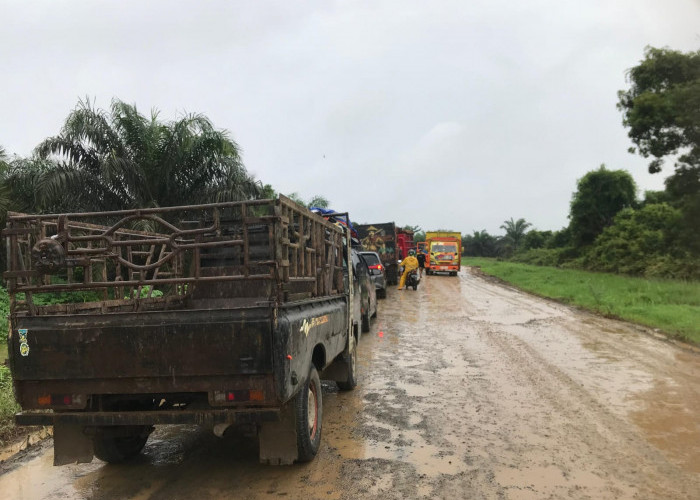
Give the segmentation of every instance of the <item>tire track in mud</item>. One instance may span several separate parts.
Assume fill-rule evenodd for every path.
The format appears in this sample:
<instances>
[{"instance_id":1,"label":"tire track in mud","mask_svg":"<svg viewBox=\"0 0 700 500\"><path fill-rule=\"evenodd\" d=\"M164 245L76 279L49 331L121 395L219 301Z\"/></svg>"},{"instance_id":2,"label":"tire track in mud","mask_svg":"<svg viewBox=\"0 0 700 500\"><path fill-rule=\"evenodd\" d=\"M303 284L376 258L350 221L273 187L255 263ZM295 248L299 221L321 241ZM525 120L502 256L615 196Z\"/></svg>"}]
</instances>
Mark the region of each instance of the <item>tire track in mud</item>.
<instances>
[{"instance_id":1,"label":"tire track in mud","mask_svg":"<svg viewBox=\"0 0 700 500\"><path fill-rule=\"evenodd\" d=\"M677 466L667 461L661 452L640 436L639 430L630 426L629 419L621 418L573 375L582 375L572 370L564 371L549 360L548 352L542 350L542 346L530 342L534 335L541 334L561 322L572 329L572 316L587 315L571 309L571 314L558 315L545 320L531 319L522 324L503 329L494 321L489 322L486 330L488 340L506 361L508 366L516 368L518 372L511 382L518 385L518 397L524 390L528 400L534 401L527 410L530 414L537 406L547 409L543 419L541 410L537 418L528 417L528 421L547 423L547 439L556 431L558 446L546 452L550 457L560 455L557 460L550 459L553 465L574 461L574 465L562 469L563 476L571 476L572 470L587 471L609 483L605 489L596 492L595 497L625 497L634 493L644 498L689 497L697 486L697 476L690 481L667 481L669 477L679 478L684 476ZM510 305L528 309L534 301L532 297L518 292L519 296L510 294ZM644 345L650 340L635 333L635 340ZM569 358L580 356L581 348L570 351ZM505 288L491 288L492 294L500 295ZM550 307L545 308L567 311L568 307L557 305ZM609 320L596 318L597 322L610 324ZM542 311L543 307L536 307L535 316ZM566 332L558 331L558 339L562 338ZM601 341L614 344L614 338ZM574 455L561 454L574 449ZM511 394L509 400L521 399ZM608 472L617 469L617 473L613 476ZM659 364L648 362L647 367ZM592 468L587 461L598 465ZM635 361L636 369L641 365ZM591 358L584 352L584 358Z\"/></svg>"},{"instance_id":2,"label":"tire track in mud","mask_svg":"<svg viewBox=\"0 0 700 500\"><path fill-rule=\"evenodd\" d=\"M571 356L603 362L585 349L577 338L565 338L577 323L576 312L567 307L542 301L526 294L467 276L460 276L460 293L454 283L426 284L423 299L426 306L417 313L409 308L405 292L400 293L399 302L405 313L394 319L396 328L410 344L389 352L392 356L425 357L433 369L387 360L388 365L401 365L403 377L411 384L430 388L433 406L421 423L421 440L440 449L440 456L453 458L450 468L439 474L425 470L425 464L408 462L422 477L423 488L434 494L453 488L462 491L481 492L488 497L541 498L688 498L697 483L697 477L687 477L623 419L574 377L576 369L564 370L547 359L548 350L537 350L565 339ZM394 405L390 411L375 412L375 418L382 423L383 432L380 441L400 446L402 441L391 437L406 424L396 413L403 407ZM425 402L425 395L417 395L407 390L403 412L417 412ZM420 383L421 376L444 381L446 386L439 390L427 379ZM378 391L372 399L377 402L391 396ZM544 341L528 343L538 335L545 337ZM425 335L409 335L419 328ZM386 394L397 385L389 382Z\"/></svg>"},{"instance_id":3,"label":"tire track in mud","mask_svg":"<svg viewBox=\"0 0 700 500\"><path fill-rule=\"evenodd\" d=\"M156 499L164 498L327 499L389 499L437 498L536 499L691 498L700 488L700 472L692 469L700 460L700 428L695 420L700 413L700 357L642 333L630 325L597 317L464 272L457 277L426 276L416 292L390 290L369 333L363 335L358 348L359 384L355 391L340 394L333 384L323 383L324 410L322 446L314 462L287 467L259 466L255 439L235 434L222 440L198 429L158 429L139 462L122 466L94 464L52 468L50 453L28 461L25 467L0 476L0 491L27 493L23 498Z\"/></svg>"}]
</instances>

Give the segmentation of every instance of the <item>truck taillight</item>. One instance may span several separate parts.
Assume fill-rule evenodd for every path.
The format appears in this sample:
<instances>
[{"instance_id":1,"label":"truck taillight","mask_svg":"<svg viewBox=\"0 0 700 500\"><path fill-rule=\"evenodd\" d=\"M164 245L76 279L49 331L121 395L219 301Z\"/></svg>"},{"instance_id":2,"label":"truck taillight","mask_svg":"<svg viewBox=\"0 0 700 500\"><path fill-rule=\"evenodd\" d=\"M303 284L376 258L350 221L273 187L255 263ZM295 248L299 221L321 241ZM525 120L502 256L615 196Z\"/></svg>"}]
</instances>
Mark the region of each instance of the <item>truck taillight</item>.
<instances>
[{"instance_id":1,"label":"truck taillight","mask_svg":"<svg viewBox=\"0 0 700 500\"><path fill-rule=\"evenodd\" d=\"M52 394L39 396L38 395L37 402L40 407L67 407L80 408L84 407L84 395L80 394Z\"/></svg>"},{"instance_id":2,"label":"truck taillight","mask_svg":"<svg viewBox=\"0 0 700 500\"><path fill-rule=\"evenodd\" d=\"M254 401L255 402L260 402L264 401L264 392L261 390L231 390L227 391L213 391L213 404L229 404Z\"/></svg>"}]
</instances>

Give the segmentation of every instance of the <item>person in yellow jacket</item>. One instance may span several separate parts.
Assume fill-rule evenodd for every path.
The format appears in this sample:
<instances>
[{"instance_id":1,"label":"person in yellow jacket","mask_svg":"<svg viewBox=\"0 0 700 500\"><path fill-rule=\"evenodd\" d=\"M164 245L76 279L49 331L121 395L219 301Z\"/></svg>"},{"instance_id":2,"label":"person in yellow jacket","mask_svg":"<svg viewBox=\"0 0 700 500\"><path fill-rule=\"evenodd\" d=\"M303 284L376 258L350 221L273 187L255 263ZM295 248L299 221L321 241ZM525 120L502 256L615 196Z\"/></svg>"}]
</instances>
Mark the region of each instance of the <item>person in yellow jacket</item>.
<instances>
[{"instance_id":1,"label":"person in yellow jacket","mask_svg":"<svg viewBox=\"0 0 700 500\"><path fill-rule=\"evenodd\" d=\"M415 251L411 249L408 252L408 256L401 262L401 266L403 266L404 270L399 283L398 288L399 290L404 288L406 279L410 271L417 269L419 267L419 263L415 255Z\"/></svg>"}]
</instances>

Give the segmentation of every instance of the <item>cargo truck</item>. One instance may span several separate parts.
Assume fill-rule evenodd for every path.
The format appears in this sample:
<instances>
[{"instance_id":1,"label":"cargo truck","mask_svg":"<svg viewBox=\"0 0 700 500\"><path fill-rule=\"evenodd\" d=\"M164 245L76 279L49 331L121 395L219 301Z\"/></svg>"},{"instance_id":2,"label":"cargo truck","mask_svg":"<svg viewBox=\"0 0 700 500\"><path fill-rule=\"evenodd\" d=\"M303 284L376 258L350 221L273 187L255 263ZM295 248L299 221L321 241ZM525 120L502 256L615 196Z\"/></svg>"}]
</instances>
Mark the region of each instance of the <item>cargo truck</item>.
<instances>
[{"instance_id":1,"label":"cargo truck","mask_svg":"<svg viewBox=\"0 0 700 500\"><path fill-rule=\"evenodd\" d=\"M428 254L425 265L427 274L430 275L439 272L446 272L455 277L461 268L461 233L457 232L437 231L435 232L426 232L426 243L428 250Z\"/></svg>"},{"instance_id":2,"label":"cargo truck","mask_svg":"<svg viewBox=\"0 0 700 500\"><path fill-rule=\"evenodd\" d=\"M368 251L377 252L386 271L387 285L394 285L398 284L398 266L397 261L399 258L397 251L397 228L393 222L382 223L354 225L363 251Z\"/></svg>"},{"instance_id":3,"label":"cargo truck","mask_svg":"<svg viewBox=\"0 0 700 500\"><path fill-rule=\"evenodd\" d=\"M9 214L5 234L9 267L5 274L10 300L9 361L20 411L15 418L17 425L46 425L54 427L54 465L91 461L94 455L108 462L121 462L139 455L156 424L198 424L209 427L219 436L231 425L258 433L260 462L278 464L312 460L320 445L322 422L321 377L336 381L342 391L356 386L356 346L359 338L357 286L349 260L350 230L312 213L282 195L277 199L110 212L45 215Z\"/></svg>"}]
</instances>

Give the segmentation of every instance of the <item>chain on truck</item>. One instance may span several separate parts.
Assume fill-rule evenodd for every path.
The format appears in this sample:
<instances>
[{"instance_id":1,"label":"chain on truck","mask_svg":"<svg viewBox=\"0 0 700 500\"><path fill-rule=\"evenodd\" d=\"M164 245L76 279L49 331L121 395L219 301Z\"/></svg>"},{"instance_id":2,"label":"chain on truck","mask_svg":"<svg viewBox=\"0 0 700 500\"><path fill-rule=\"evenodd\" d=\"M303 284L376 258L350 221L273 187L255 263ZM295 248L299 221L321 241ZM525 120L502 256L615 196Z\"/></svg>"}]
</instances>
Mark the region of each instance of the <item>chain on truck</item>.
<instances>
[{"instance_id":1,"label":"chain on truck","mask_svg":"<svg viewBox=\"0 0 700 500\"><path fill-rule=\"evenodd\" d=\"M281 196L277 199L107 212L42 215L10 214L4 234L8 250L8 269L5 274L10 298L9 357L16 397L22 409L15 418L17 425L52 425L54 429L54 465L91 461L94 455L108 462L121 462L139 455L156 424L198 424L212 428L220 437L229 425L257 431L261 462L280 464L312 460L320 445L322 422L321 377L336 381L342 391L356 386L356 347L359 333L351 266L346 265L351 245L347 229L331 222Z\"/></svg>"}]
</instances>

